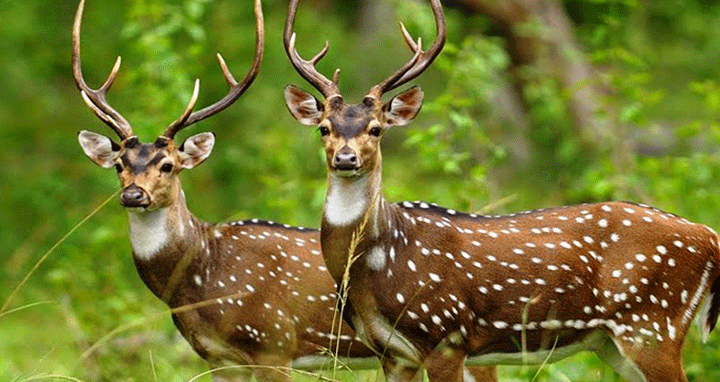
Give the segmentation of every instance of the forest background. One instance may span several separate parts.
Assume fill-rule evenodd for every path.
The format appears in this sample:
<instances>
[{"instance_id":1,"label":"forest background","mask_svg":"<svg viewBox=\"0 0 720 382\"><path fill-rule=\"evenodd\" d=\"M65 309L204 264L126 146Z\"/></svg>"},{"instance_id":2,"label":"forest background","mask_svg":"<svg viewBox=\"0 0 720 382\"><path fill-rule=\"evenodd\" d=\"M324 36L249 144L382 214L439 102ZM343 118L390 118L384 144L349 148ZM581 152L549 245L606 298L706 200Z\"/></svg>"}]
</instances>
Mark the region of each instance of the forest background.
<instances>
[{"instance_id":1,"label":"forest background","mask_svg":"<svg viewBox=\"0 0 720 382\"><path fill-rule=\"evenodd\" d=\"M497 214L583 202L625 200L646 203L720 230L720 3L708 0L637 1L633 0L445 0L449 41L434 65L415 82L425 89L425 104L415 123L391 130L384 140L384 189L388 201L424 200L462 211ZM114 196L119 184L113 171L94 166L82 153L75 136L82 128L113 135L84 105L71 77L70 29L77 2L65 0L0 1L0 214L0 374L0 381L49 380L48 373L89 381L188 381L207 368L176 332L165 306L142 284L134 268L127 232L127 217ZM250 0L91 0L87 3L82 36L84 76L94 88L103 82L118 54L124 62L108 99L129 120L142 140L152 140L185 108L195 78L201 78L200 107L217 101L227 90L214 55L220 51L239 78L249 68L253 45L253 21ZM283 102L282 88L291 83L310 89L293 70L282 48L282 31L287 3L283 0L263 0L266 22L266 55L257 81L232 108L181 133L179 138L209 130L218 136L214 152L203 165L181 175L190 210L207 222L258 218L317 228L323 201L326 171L318 132L292 120ZM308 58L329 39L331 49L318 68L327 75L339 66L341 91L353 102L410 58L396 23L403 20L412 34L431 42L435 34L432 12L425 1L389 0L315 0L302 3L296 24L299 52ZM500 367L501 379L508 381L617 381L617 377L593 355L581 354L556 364L538 367ZM690 381L720 381L720 336L716 331L704 345L692 329L683 352ZM377 370L346 377L376 381ZM111 201L77 228L70 231L110 197Z\"/></svg>"}]
</instances>

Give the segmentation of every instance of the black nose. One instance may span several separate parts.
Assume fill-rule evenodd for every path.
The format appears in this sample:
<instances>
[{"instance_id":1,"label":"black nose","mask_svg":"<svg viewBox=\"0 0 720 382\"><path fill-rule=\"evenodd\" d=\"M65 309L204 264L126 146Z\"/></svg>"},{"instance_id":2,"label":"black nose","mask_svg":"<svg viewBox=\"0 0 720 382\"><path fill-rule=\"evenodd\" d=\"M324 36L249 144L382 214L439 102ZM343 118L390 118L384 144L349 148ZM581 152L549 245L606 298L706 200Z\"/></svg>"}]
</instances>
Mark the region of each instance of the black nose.
<instances>
[{"instance_id":1,"label":"black nose","mask_svg":"<svg viewBox=\"0 0 720 382\"><path fill-rule=\"evenodd\" d=\"M147 207L150 203L150 199L147 193L141 188L134 184L132 184L124 189L121 195L121 204L126 207Z\"/></svg>"},{"instance_id":2,"label":"black nose","mask_svg":"<svg viewBox=\"0 0 720 382\"><path fill-rule=\"evenodd\" d=\"M359 167L358 163L358 159L354 151L348 146L344 146L344 147L336 153L333 163L336 170L353 170Z\"/></svg>"}]
</instances>

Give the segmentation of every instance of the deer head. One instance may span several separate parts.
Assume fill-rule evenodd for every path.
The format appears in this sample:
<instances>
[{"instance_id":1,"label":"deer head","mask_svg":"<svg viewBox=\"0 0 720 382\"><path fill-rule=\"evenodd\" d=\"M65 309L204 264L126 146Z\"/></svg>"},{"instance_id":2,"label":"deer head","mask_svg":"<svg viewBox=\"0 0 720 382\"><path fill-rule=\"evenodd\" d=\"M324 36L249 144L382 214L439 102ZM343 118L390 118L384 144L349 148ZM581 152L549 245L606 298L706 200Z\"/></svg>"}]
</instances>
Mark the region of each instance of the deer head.
<instances>
[{"instance_id":1,"label":"deer head","mask_svg":"<svg viewBox=\"0 0 720 382\"><path fill-rule=\"evenodd\" d=\"M151 210L169 206L179 190L178 173L184 168L192 168L201 163L210 155L215 139L212 133L201 133L188 138L178 147L173 140L158 139L152 144L143 144L135 137L124 140L119 144L107 137L90 131L81 131L78 137L80 144L87 156L99 165L106 168L115 167L121 184L122 192L120 199L123 206L129 208L140 208Z\"/></svg>"},{"instance_id":2,"label":"deer head","mask_svg":"<svg viewBox=\"0 0 720 382\"><path fill-rule=\"evenodd\" d=\"M107 102L106 95L114 81L120 66L121 60L119 56L110 74L102 86L95 90L88 86L81 72L80 39L80 30L85 0L81 0L74 20L72 39L72 61L74 78L84 100L93 112L119 136L121 142L117 143L103 135L88 131L81 131L77 139L87 156L97 164L106 168L114 167L118 173L122 188L121 203L124 207L151 210L169 206L178 194L180 185L177 175L181 170L195 167L204 161L211 153L215 140L213 133L202 133L189 137L178 146L174 139L176 133L189 126L222 111L233 103L246 91L257 75L262 58L264 38L263 19L260 0L255 0L256 36L256 44L254 61L248 73L239 83L235 80L221 55L217 55L224 76L230 88L228 94L217 102L198 111L193 111L199 94L199 80L196 80L194 90L188 105L179 118L168 126L163 134L156 139L154 143L141 143L134 134L128 121Z\"/></svg>"},{"instance_id":3,"label":"deer head","mask_svg":"<svg viewBox=\"0 0 720 382\"><path fill-rule=\"evenodd\" d=\"M381 99L383 94L404 84L421 74L439 54L444 44L446 35L444 14L439 0L432 0L431 4L436 19L437 37L433 44L427 52L422 50L422 42L420 38L415 43L401 22L401 31L414 56L395 73L370 89L359 104L346 104L338 89L339 69L335 73L331 81L316 70L315 65L327 52L328 44L314 57L308 61L301 58L295 48L296 34L292 32L298 1L294 0L290 3L284 35L284 41L287 54L298 73L325 96L322 102L309 93L291 85L286 87L285 94L286 104L293 116L302 124L318 126L325 145L327 163L330 173L339 177L352 178L376 171L380 167L381 158L379 142L382 136L389 127L404 125L413 120L420 110L423 98L423 91L418 87L413 87L394 97L384 104Z\"/></svg>"}]
</instances>

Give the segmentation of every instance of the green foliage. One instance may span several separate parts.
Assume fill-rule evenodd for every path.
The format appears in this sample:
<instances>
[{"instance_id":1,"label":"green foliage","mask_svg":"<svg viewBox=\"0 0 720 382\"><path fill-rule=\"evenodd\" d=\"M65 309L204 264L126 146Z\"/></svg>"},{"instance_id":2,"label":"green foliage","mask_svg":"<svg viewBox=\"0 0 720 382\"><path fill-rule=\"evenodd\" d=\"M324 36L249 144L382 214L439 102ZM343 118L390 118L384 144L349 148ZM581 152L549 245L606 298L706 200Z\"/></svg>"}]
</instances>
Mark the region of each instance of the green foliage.
<instances>
[{"instance_id":1,"label":"green foliage","mask_svg":"<svg viewBox=\"0 0 720 382\"><path fill-rule=\"evenodd\" d=\"M493 21L448 10L448 42L442 55L419 80L427 95L422 113L411 126L392 129L383 142L385 195L391 201L423 199L460 210L499 213L577 202L624 199L650 204L718 229L720 225L720 87L717 64L720 59L720 5L710 1L670 2L640 2L629 0L569 0L564 3L576 24L576 36L596 70L592 84L603 94L601 115L609 131L607 141L587 142L573 124L566 101L577 89L565 89L543 68L521 68L513 74L505 41L493 35ZM113 200L50 254L10 303L11 313L0 314L0 380L20 380L46 373L62 374L86 381L187 381L207 368L178 335L164 306L141 284L131 259L125 212ZM70 30L76 2L38 0L31 2L4 2L0 18L14 21L0 24L0 70L0 139L2 143L0 181L0 300L2 304L50 247L118 188L113 171L99 168L85 158L74 137L81 128L112 135L85 107L72 81L70 65ZM221 52L237 79L245 75L255 45L251 3L216 0L130 0L111 2L87 0L82 36L83 72L93 88L103 82L117 54L124 62L108 100L129 120L142 140L152 140L185 109L195 78L201 79L199 107L213 103L228 92L214 53ZM203 166L181 175L191 211L209 222L257 217L296 225L317 226L324 196L325 166L317 132L299 125L285 110L281 87L292 82L308 89L286 60L281 41L286 1L265 0L266 52L259 78L246 94L230 109L181 133L181 138L204 130L217 133L216 150ZM363 28L346 8L323 10L304 2L296 24L300 54L310 58L328 38L332 47L318 69L328 74L341 67L341 88L351 101L397 68L409 55L394 23ZM523 381L617 381L617 377L594 356L581 355L547 367L502 367L501 379ZM720 380L720 335L713 333L705 345L692 330L684 352L687 375L694 382ZM412 34L428 43L434 36L434 22L426 3L393 1L388 21L403 20ZM515 74L524 79L522 123L512 117L504 106ZM525 161L516 147L522 141L527 143ZM537 25L526 25L527 33L543 32ZM357 377L375 381L375 371Z\"/></svg>"},{"instance_id":2,"label":"green foliage","mask_svg":"<svg viewBox=\"0 0 720 382\"><path fill-rule=\"evenodd\" d=\"M504 147L496 143L491 135L498 127L493 121L484 118L491 106L488 100L497 86L494 76L508 66L507 56L497 40L487 40L468 35L459 45L451 42L447 44L444 55L438 59L437 66L448 74L448 85L446 90L434 100L425 101L424 114L435 120L430 126L407 128L403 146L405 150L418 158L415 174L402 182L405 186L392 189L390 195L397 198L441 198L445 195L451 195L457 208L478 211L488 199L487 178L488 167L499 165L507 156ZM413 196L417 184L428 178L434 178L439 174L446 178L445 182L428 182L427 187L420 188L423 194Z\"/></svg>"}]
</instances>

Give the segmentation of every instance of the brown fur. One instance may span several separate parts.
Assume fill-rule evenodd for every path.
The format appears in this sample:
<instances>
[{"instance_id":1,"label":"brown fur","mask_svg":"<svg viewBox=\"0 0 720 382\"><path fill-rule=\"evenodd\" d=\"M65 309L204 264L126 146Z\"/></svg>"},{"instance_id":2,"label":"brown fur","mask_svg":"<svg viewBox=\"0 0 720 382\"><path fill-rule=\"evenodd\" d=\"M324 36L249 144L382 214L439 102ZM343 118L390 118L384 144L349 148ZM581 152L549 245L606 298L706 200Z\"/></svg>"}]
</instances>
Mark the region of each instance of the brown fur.
<instances>
[{"instance_id":1,"label":"brown fur","mask_svg":"<svg viewBox=\"0 0 720 382\"><path fill-rule=\"evenodd\" d=\"M340 334L339 357L368 357L374 354L356 341L353 331L346 325L332 325L339 317L335 312L335 288L320 256L319 235L318 231L255 220L220 224L203 223L187 209L178 176L181 169L194 167L207 157L212 146L207 135L190 137L181 147L188 151L195 147L203 147L193 154L183 151L171 141L164 145L140 144L101 145L102 139L93 133L82 132L81 142L86 152L94 161L102 163L109 158L114 158L107 168L119 164L123 170L118 174L122 188L126 190L132 187L141 189L147 202L146 207L130 208L128 213L140 219L166 209L167 242L151 256L134 254L136 267L141 278L152 292L174 310L173 319L178 329L199 355L213 366L222 366L229 362L249 366L260 380L290 380L284 374L266 369L253 369L252 365L290 367L292 360L305 355L316 355L335 350L337 341L329 338ZM242 369L217 372L217 381L247 378ZM173 170L167 174L160 169L167 164L173 165ZM119 148L118 152L108 153L102 147Z\"/></svg>"}]
</instances>

